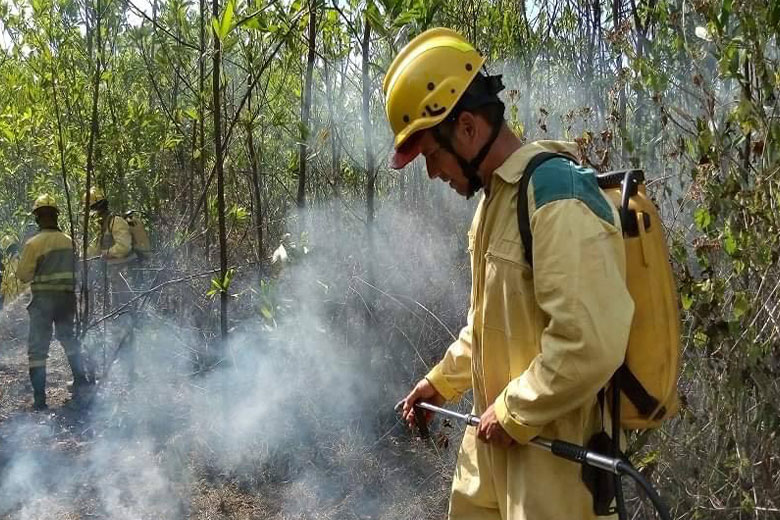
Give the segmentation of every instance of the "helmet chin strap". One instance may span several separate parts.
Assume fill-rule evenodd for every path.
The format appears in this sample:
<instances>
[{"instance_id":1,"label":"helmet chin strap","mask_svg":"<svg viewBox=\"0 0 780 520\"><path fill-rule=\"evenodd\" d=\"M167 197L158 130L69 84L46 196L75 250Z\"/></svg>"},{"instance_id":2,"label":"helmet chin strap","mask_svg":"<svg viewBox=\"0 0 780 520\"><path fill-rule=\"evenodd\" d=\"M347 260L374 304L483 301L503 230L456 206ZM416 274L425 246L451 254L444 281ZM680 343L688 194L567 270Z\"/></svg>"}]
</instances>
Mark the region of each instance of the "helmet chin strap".
<instances>
[{"instance_id":1,"label":"helmet chin strap","mask_svg":"<svg viewBox=\"0 0 780 520\"><path fill-rule=\"evenodd\" d=\"M487 155L498 136L502 125L497 121L491 121L492 129L490 137L477 154L471 161L468 161L455 151L450 140L445 137L441 131L438 125L433 128L433 134L438 143L446 150L455 157L461 169L469 182L469 193L465 196L469 199L485 186L479 174L479 168Z\"/></svg>"}]
</instances>

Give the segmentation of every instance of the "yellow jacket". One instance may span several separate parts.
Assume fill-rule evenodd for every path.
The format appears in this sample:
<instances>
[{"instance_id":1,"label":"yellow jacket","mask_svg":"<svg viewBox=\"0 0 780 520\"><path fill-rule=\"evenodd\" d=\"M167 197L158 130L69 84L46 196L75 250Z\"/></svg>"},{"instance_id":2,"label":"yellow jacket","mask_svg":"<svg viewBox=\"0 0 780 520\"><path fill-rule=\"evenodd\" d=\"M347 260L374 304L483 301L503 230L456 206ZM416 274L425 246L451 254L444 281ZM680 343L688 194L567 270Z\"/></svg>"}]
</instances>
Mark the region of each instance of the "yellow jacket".
<instances>
[{"instance_id":1,"label":"yellow jacket","mask_svg":"<svg viewBox=\"0 0 780 520\"><path fill-rule=\"evenodd\" d=\"M105 251L109 256L107 263L111 265L123 264L137 258L132 248L132 236L128 225L125 219L117 215L110 215L100 220L101 226L101 230L96 238L89 247L88 252L88 256L96 256Z\"/></svg>"},{"instance_id":2,"label":"yellow jacket","mask_svg":"<svg viewBox=\"0 0 780 520\"><path fill-rule=\"evenodd\" d=\"M507 449L495 448L477 441L472 427L466 431L453 484L450 518L532 520L580 519L593 517L591 496L580 479L580 466L525 444L537 435L583 444L604 424L609 432L609 417L602 416L596 395L623 361L634 307L625 284L625 255L617 210L597 185L594 174L563 159L552 159L538 167L528 187L528 204L533 240L534 270L525 262L517 220L517 197L520 177L529 160L540 151L577 151L571 143L539 141L524 146L513 154L493 173L489 191L480 201L468 235L472 266L472 292L467 324L438 365L425 377L449 401L473 388L475 414L481 415L492 402L502 426L518 443Z\"/></svg>"},{"instance_id":3,"label":"yellow jacket","mask_svg":"<svg viewBox=\"0 0 780 520\"><path fill-rule=\"evenodd\" d=\"M58 291L73 292L75 283L73 245L70 236L55 229L43 229L26 242L22 252L16 272L17 279L23 283L31 283L32 292L49 291Z\"/></svg>"}]
</instances>

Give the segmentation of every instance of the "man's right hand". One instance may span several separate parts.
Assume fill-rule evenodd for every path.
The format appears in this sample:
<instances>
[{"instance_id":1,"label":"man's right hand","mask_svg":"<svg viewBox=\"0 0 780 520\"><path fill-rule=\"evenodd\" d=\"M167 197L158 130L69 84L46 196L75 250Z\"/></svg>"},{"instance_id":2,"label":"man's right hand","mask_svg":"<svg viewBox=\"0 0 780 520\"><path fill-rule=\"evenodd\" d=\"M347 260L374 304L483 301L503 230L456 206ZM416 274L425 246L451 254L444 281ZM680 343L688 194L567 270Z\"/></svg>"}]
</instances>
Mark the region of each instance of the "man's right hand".
<instances>
[{"instance_id":1,"label":"man's right hand","mask_svg":"<svg viewBox=\"0 0 780 520\"><path fill-rule=\"evenodd\" d=\"M419 381L408 395L403 399L403 406L402 417L408 424L410 428L415 428L415 417L414 404L421 400L439 406L446 402L444 398L426 378ZM430 421L430 417L434 414L426 410L425 415L426 422Z\"/></svg>"}]
</instances>

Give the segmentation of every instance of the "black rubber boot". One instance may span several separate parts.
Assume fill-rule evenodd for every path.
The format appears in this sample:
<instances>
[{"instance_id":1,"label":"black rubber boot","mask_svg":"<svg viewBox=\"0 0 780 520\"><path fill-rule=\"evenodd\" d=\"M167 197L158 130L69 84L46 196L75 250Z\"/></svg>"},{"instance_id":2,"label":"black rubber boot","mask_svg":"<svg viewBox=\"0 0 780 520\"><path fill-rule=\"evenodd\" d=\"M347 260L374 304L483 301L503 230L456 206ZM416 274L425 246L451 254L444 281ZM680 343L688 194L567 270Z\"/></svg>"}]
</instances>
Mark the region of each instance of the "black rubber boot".
<instances>
[{"instance_id":1,"label":"black rubber boot","mask_svg":"<svg viewBox=\"0 0 780 520\"><path fill-rule=\"evenodd\" d=\"M88 404L91 398L94 387L93 382L88 379L84 370L81 355L75 354L67 357L73 374L73 381L70 387L72 397L71 404L80 407Z\"/></svg>"},{"instance_id":2,"label":"black rubber boot","mask_svg":"<svg viewBox=\"0 0 780 520\"><path fill-rule=\"evenodd\" d=\"M83 366L82 359L80 354L74 354L68 357L68 361L73 375L72 392L74 393L80 389L78 388L88 386L90 383L87 378Z\"/></svg>"},{"instance_id":3,"label":"black rubber boot","mask_svg":"<svg viewBox=\"0 0 780 520\"><path fill-rule=\"evenodd\" d=\"M45 389L46 383L46 367L35 367L29 369L29 374L33 390L34 400L33 409L37 411L47 409Z\"/></svg>"}]
</instances>

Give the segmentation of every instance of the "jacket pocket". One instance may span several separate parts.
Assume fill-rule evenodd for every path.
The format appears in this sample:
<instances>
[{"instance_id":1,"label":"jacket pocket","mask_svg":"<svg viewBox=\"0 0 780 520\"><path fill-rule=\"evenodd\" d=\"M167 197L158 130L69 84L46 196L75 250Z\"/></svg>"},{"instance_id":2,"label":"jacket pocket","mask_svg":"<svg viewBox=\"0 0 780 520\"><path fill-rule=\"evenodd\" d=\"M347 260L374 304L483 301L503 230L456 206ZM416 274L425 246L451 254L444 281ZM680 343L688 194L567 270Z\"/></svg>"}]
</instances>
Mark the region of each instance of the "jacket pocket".
<instances>
[{"instance_id":1,"label":"jacket pocket","mask_svg":"<svg viewBox=\"0 0 780 520\"><path fill-rule=\"evenodd\" d=\"M485 290L483 306L485 327L502 332L508 347L512 350L537 350L539 330L536 318L537 313L534 295L533 278L531 270L522 260L522 255L516 260L507 258L508 255L489 250L485 255ZM521 253L522 249L518 245L516 252Z\"/></svg>"}]
</instances>

